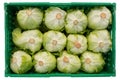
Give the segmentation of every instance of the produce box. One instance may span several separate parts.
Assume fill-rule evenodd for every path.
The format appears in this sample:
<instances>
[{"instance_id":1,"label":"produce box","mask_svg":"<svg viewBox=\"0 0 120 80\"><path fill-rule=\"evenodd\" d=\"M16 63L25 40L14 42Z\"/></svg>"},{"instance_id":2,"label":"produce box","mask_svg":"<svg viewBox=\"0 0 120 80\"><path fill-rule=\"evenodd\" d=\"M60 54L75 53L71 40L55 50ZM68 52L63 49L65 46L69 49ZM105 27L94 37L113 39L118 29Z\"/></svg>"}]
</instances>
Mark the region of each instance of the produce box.
<instances>
[{"instance_id":1,"label":"produce box","mask_svg":"<svg viewBox=\"0 0 120 80\"><path fill-rule=\"evenodd\" d=\"M4 4L5 14L5 77L49 77L58 76L65 77L63 76L74 77L102 77L115 76L116 74L116 67L115 62L116 48L115 44L116 34L116 4L114 3L80 3L82 2L74 3L48 3L34 2L30 3L30 2L21 3L17 2L18 3L6 3ZM49 73L36 73L34 70L34 68L31 68L30 70L23 74L17 74L13 72L10 68L10 63L12 54L18 49L14 43L12 39L12 34L13 30L17 27L15 26L18 25L17 19L16 19L18 11L23 9L31 7L34 8L38 8L42 10L43 12L43 16L44 18L44 13L47 8L52 7L58 7L67 12L67 10L72 9L72 10L76 9L80 9L81 10L87 15L88 12L94 7L101 7L99 6L104 6L108 8L110 11L112 15L112 23L108 26L107 30L109 31L112 43L112 47L110 51L105 54L103 54L105 62L105 64L103 68L99 73L87 73L81 70L75 73L65 73L61 72L56 68L52 71ZM41 32L45 32L46 30L44 31L45 28L41 28L40 29ZM63 34L68 35L63 29L62 33L65 33ZM42 27L44 26L44 22L42 22L41 25ZM89 33L89 29L88 31L84 33L86 34ZM67 62L69 61L65 59L66 63ZM56 54L54 55L58 57L58 55ZM101 16L104 17L104 16L105 15ZM76 21L75 25L77 23ZM79 45L76 46L79 47ZM42 46L41 50L43 48ZM58 17L59 19L59 16ZM104 34L103 35L104 37ZM89 61L88 62L89 64Z\"/></svg>"}]
</instances>

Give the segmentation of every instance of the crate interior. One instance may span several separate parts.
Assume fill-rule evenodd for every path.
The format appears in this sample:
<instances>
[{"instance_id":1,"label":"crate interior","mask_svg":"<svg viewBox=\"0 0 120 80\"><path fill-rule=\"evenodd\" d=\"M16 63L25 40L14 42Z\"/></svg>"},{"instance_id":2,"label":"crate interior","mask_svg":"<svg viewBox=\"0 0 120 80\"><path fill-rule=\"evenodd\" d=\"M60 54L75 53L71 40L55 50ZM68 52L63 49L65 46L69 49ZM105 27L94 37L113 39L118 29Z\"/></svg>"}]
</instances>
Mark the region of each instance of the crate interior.
<instances>
[{"instance_id":1,"label":"crate interior","mask_svg":"<svg viewBox=\"0 0 120 80\"><path fill-rule=\"evenodd\" d=\"M47 76L45 77L50 76L82 76L80 77L84 76L88 77L86 76L115 76L115 3L6 3L4 4L5 12L5 76L12 76L23 77L21 76L27 77L25 76L33 77L37 77L42 76L40 77ZM56 68L52 73L42 74L35 73L33 69L28 72L24 74L17 74L13 73L10 69L10 58L13 51L15 47L15 46L12 41L12 34L11 34L13 30L16 26L17 24L16 19L16 15L19 10L26 8L32 7L36 7L42 9L43 11L47 9L49 7L51 6L55 6L59 7L64 10L66 11L70 9L84 9L85 14L87 14L88 11L92 8L96 6L105 6L109 8L112 14L112 23L108 29L111 33L112 41L112 47L111 51L107 52L109 53L104 55L106 64L104 68L100 73L94 74L90 74L80 71L78 73L72 74L68 74L60 73Z\"/></svg>"}]
</instances>

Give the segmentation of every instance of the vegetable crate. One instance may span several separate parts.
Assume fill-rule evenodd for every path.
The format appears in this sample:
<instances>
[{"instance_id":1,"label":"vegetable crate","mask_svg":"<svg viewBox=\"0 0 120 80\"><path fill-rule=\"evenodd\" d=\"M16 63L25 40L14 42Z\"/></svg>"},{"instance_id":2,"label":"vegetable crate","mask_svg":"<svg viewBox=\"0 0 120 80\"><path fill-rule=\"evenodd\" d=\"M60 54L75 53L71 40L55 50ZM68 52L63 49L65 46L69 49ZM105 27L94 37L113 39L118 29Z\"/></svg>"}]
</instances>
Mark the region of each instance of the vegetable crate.
<instances>
[{"instance_id":1,"label":"vegetable crate","mask_svg":"<svg viewBox=\"0 0 120 80\"><path fill-rule=\"evenodd\" d=\"M16 2L18 3L14 3L10 2L12 3L6 3L4 4L5 14L5 77L53 77L58 76L65 77L63 76L72 77L102 77L115 76L116 74L115 58L116 50L115 44L116 34L115 36L116 30L116 4L114 3L79 3L81 2L75 3L45 3L37 2L29 3L31 2L22 3ZM80 9L81 10L87 15L88 12L94 7L101 7L99 6L104 6L108 8L110 10L112 17L112 22L107 29L109 31L112 43L112 47L110 51L105 54L104 55L104 59L106 64L105 65L102 71L98 73L87 73L81 70L75 73L63 73L59 71L57 70L59 69L54 69L52 72L48 73L36 73L33 68L27 72L23 74L17 74L13 72L10 68L10 59L13 53L17 48L16 48L12 39L12 32L16 27L16 25L18 25L16 18L17 14L18 11L23 9L31 7L34 8L40 8L43 12L43 16L44 14L46 9L50 7L58 7L67 12L67 10L72 9L72 10L76 9ZM89 34L90 31L89 30L82 33L83 34ZM68 35L64 30L61 32ZM61 15L59 15L56 17L60 18ZM102 17L104 18L105 16L103 13ZM44 32L44 31L41 27L41 31ZM69 62L67 59L64 61ZM75 22L75 26L77 23L79 22ZM45 24L41 24L42 27ZM77 47L80 47L78 44ZM55 54L56 55L58 56L59 55ZM33 42L32 40L31 42ZM43 64L42 62L41 64Z\"/></svg>"}]
</instances>

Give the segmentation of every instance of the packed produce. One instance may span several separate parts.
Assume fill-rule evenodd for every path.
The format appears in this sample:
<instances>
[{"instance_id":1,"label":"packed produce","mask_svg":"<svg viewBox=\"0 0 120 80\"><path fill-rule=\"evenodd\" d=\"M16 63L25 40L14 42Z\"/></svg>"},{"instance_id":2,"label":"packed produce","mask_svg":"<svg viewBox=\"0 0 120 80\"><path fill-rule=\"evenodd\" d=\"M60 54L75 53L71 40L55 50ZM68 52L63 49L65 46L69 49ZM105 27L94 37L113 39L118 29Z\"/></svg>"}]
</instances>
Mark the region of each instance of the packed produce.
<instances>
[{"instance_id":1,"label":"packed produce","mask_svg":"<svg viewBox=\"0 0 120 80\"><path fill-rule=\"evenodd\" d=\"M110 51L111 47L112 47L112 43L109 32L106 30L95 30L91 32L90 33L87 38L88 42L88 50L90 50L94 52L100 52L105 53L109 51Z\"/></svg>"},{"instance_id":2,"label":"packed produce","mask_svg":"<svg viewBox=\"0 0 120 80\"><path fill-rule=\"evenodd\" d=\"M70 10L67 15L66 18L66 22L65 29L67 33L81 33L86 29L87 25L87 17L82 11L78 10Z\"/></svg>"},{"instance_id":3,"label":"packed produce","mask_svg":"<svg viewBox=\"0 0 120 80\"><path fill-rule=\"evenodd\" d=\"M106 29L112 22L112 15L109 9L105 7L96 7L92 9L91 9L87 16L88 16L88 27L92 29L98 29L98 30L102 29Z\"/></svg>"},{"instance_id":4,"label":"packed produce","mask_svg":"<svg viewBox=\"0 0 120 80\"><path fill-rule=\"evenodd\" d=\"M14 73L21 74L25 73L31 69L33 65L32 61L32 57L27 53L21 50L17 50L19 51L14 52L12 55L10 62L10 67Z\"/></svg>"},{"instance_id":5,"label":"packed produce","mask_svg":"<svg viewBox=\"0 0 120 80\"><path fill-rule=\"evenodd\" d=\"M66 52L68 51L63 51L61 56L57 58L57 67L60 72L69 73L76 73L78 70L79 72L79 70L81 67L81 62L78 56L77 55L73 55Z\"/></svg>"},{"instance_id":6,"label":"packed produce","mask_svg":"<svg viewBox=\"0 0 120 80\"><path fill-rule=\"evenodd\" d=\"M82 66L81 64L81 70L82 70L88 73L96 73L100 72L103 68L105 64L105 62L103 58L101 53L96 53L89 51L87 51L83 53L80 57L81 62Z\"/></svg>"},{"instance_id":7,"label":"packed produce","mask_svg":"<svg viewBox=\"0 0 120 80\"><path fill-rule=\"evenodd\" d=\"M51 52L44 51L40 51L38 52L33 56L33 60L35 71L39 73L49 73L53 70L55 69L56 65L56 60L55 56L50 53Z\"/></svg>"},{"instance_id":8,"label":"packed produce","mask_svg":"<svg viewBox=\"0 0 120 80\"><path fill-rule=\"evenodd\" d=\"M27 8L29 9L20 10L17 14L17 20L19 24L22 29L34 29L39 28L39 26L42 22L43 17L43 13L40 9L36 8Z\"/></svg>"},{"instance_id":9,"label":"packed produce","mask_svg":"<svg viewBox=\"0 0 120 80\"><path fill-rule=\"evenodd\" d=\"M87 50L87 40L85 36L84 35L74 34L70 34L69 36L68 34L67 42L67 46L66 44L67 50L67 51L71 53L72 54L80 54Z\"/></svg>"},{"instance_id":10,"label":"packed produce","mask_svg":"<svg viewBox=\"0 0 120 80\"><path fill-rule=\"evenodd\" d=\"M66 37L63 33L56 31L49 31L45 33L44 32L43 39L43 43L44 49L45 49L50 52L59 52L63 50L65 48L66 44Z\"/></svg>"},{"instance_id":11,"label":"packed produce","mask_svg":"<svg viewBox=\"0 0 120 80\"><path fill-rule=\"evenodd\" d=\"M25 49L27 49L31 51L32 52L29 54L34 54L35 52L40 50L42 45L43 40L43 36L41 32L40 31L36 29L37 30L29 30L22 32L23 31L19 28L15 28L12 33L12 38L15 45L17 46L21 49L27 50Z\"/></svg>"},{"instance_id":12,"label":"packed produce","mask_svg":"<svg viewBox=\"0 0 120 80\"><path fill-rule=\"evenodd\" d=\"M64 29L65 23L66 12L63 10L57 7L51 7L46 10L45 11L45 15L44 22L47 28L51 30L58 30L59 31Z\"/></svg>"},{"instance_id":13,"label":"packed produce","mask_svg":"<svg viewBox=\"0 0 120 80\"><path fill-rule=\"evenodd\" d=\"M10 63L10 67L12 71L13 72L17 74L28 73L26 72L32 71L32 73L44 74L49 73L56 72L69 74L74 74L82 72L87 73L99 73L104 70L106 63L107 63L105 59L106 59L105 54L111 54L108 52L112 50L112 42L111 31L112 17L111 11L106 6L102 6L98 7L99 6L88 8L87 10L80 8L73 9L69 8L68 10L61 7L49 6L51 7L46 7L45 10L42 9L38 7L29 7L24 9L18 10L16 16L17 24L13 30L11 35L14 46L14 49L18 49L12 51Z\"/></svg>"}]
</instances>

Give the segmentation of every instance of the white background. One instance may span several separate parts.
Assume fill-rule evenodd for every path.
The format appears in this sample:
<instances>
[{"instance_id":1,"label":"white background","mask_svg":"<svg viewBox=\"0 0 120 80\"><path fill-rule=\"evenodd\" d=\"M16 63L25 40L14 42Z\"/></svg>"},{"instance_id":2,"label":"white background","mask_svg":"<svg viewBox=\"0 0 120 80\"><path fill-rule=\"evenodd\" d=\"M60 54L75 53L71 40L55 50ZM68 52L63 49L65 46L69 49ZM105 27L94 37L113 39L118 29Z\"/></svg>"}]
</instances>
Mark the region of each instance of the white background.
<instances>
[{"instance_id":1,"label":"white background","mask_svg":"<svg viewBox=\"0 0 120 80\"><path fill-rule=\"evenodd\" d=\"M0 80L64 80L62 79L71 80L89 80L87 79L92 80L120 80L120 25L119 27L120 23L120 2L117 2L120 0L58 0L60 1L56 0L1 0L0 3ZM5 54L4 56L5 52L4 53L5 49L5 36L4 32L5 34L4 29L4 2L112 2L110 3L115 2L116 4L116 77L72 77L74 78L70 77L47 77L49 78L41 77L43 78L39 77L35 78L36 77L24 77L20 78L12 77L13 78L9 77L4 77L5 63Z\"/></svg>"}]
</instances>

